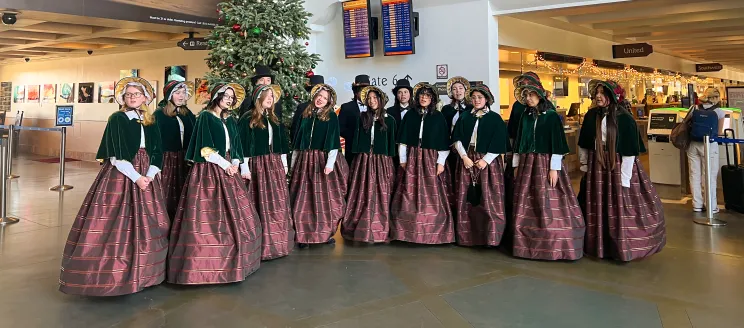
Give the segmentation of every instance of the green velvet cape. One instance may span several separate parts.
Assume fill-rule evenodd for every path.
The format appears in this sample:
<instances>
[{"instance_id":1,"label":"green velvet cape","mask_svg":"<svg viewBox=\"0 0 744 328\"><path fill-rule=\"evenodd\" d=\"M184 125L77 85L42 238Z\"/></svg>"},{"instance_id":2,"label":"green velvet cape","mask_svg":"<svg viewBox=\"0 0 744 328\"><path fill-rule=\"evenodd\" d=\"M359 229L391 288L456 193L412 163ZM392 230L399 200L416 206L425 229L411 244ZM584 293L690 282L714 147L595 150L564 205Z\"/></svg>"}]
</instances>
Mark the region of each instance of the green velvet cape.
<instances>
[{"instance_id":1,"label":"green velvet cape","mask_svg":"<svg viewBox=\"0 0 744 328\"><path fill-rule=\"evenodd\" d=\"M154 124L147 126L143 126L139 120L129 118L124 111L117 111L110 116L107 123L102 140L96 155L96 159L103 161L114 157L119 160L124 160L132 162L140 148L141 140L141 127L144 128L145 136L145 149L149 157L150 165L162 168L162 160L163 160L161 136L157 124L157 120Z\"/></svg>"},{"instance_id":2,"label":"green velvet cape","mask_svg":"<svg viewBox=\"0 0 744 328\"><path fill-rule=\"evenodd\" d=\"M373 154L391 156L396 156L396 130L395 119L388 114L385 118L386 130L382 132L380 124L376 121L374 123L375 137L374 141ZM352 153L370 153L371 137L371 130L364 130L361 119L357 119L356 129L355 133L354 144L351 149Z\"/></svg>"},{"instance_id":3,"label":"green velvet cape","mask_svg":"<svg viewBox=\"0 0 744 328\"><path fill-rule=\"evenodd\" d=\"M468 149L476 122L479 121L476 139L476 152L484 154L486 153L505 154L509 149L509 141L506 124L498 113L490 111L479 119L474 115L469 112L462 113L455 127L453 134L453 142L460 141L465 149Z\"/></svg>"},{"instance_id":4,"label":"green velvet cape","mask_svg":"<svg viewBox=\"0 0 744 328\"><path fill-rule=\"evenodd\" d=\"M202 155L202 151L215 151L225 159L226 145L226 138L223 126L223 121L215 114L211 111L205 109L198 115L194 129L185 158L188 161L199 163L203 163L207 161ZM227 127L230 140L230 158L242 161L243 155L242 145L235 118L230 115L228 115L224 123Z\"/></svg>"},{"instance_id":5,"label":"green velvet cape","mask_svg":"<svg viewBox=\"0 0 744 328\"><path fill-rule=\"evenodd\" d=\"M332 110L329 114L329 120L324 122L317 118L316 115L306 118L302 117L294 142L294 150L306 150L311 149L316 150L320 150L328 152L340 148L340 134L339 121L337 115Z\"/></svg>"},{"instance_id":6,"label":"green velvet cape","mask_svg":"<svg viewBox=\"0 0 744 328\"><path fill-rule=\"evenodd\" d=\"M183 146L182 146L180 135L180 129L177 118L166 115L162 107L160 107L153 114L160 130L164 152L175 152L188 149L188 144L189 144L196 120L196 116L186 107L182 107L181 113L177 115L182 121L184 128Z\"/></svg>"},{"instance_id":7,"label":"green velvet cape","mask_svg":"<svg viewBox=\"0 0 744 328\"><path fill-rule=\"evenodd\" d=\"M447 123L451 130L452 125L452 121L454 117L458 111L451 104L447 104L442 107L441 112L445 117ZM465 109L461 111L461 113L468 112L472 110L473 106L469 104L466 104Z\"/></svg>"},{"instance_id":8,"label":"green velvet cape","mask_svg":"<svg viewBox=\"0 0 744 328\"><path fill-rule=\"evenodd\" d=\"M564 155L568 153L569 149L560 117L555 110L547 110L546 112L537 114L530 114L526 111L522 116L515 142L514 152L522 154L527 153L553 154Z\"/></svg>"},{"instance_id":9,"label":"green velvet cape","mask_svg":"<svg viewBox=\"0 0 744 328\"><path fill-rule=\"evenodd\" d=\"M518 101L515 101L512 107L508 122L508 128L509 138L516 139L518 131L521 118L526 108L527 107Z\"/></svg>"},{"instance_id":10,"label":"green velvet cape","mask_svg":"<svg viewBox=\"0 0 744 328\"><path fill-rule=\"evenodd\" d=\"M288 141L283 126L270 121L264 116L262 119L265 126L263 129L257 127L251 128L250 125L252 110L244 114L238 122L238 127L245 157L252 157L266 155L271 153L276 154L285 154L289 153ZM272 144L270 149L269 142L269 133L268 124L270 124L272 129Z\"/></svg>"},{"instance_id":11,"label":"green velvet cape","mask_svg":"<svg viewBox=\"0 0 744 328\"><path fill-rule=\"evenodd\" d=\"M401 127L398 133L398 142L407 146L420 147L424 149L433 149L439 151L449 150L451 145L450 132L445 116L440 111L433 111L429 114L425 114L424 122L423 135L421 140L419 140L419 131L423 115L416 109L408 111L402 121Z\"/></svg>"},{"instance_id":12,"label":"green velvet cape","mask_svg":"<svg viewBox=\"0 0 744 328\"><path fill-rule=\"evenodd\" d=\"M618 131L616 141L616 152L622 156L638 156L646 151L644 144L641 139L636 123L631 114L624 110L617 112L617 119ZM591 150L595 150L595 139L597 131L596 126L596 121L601 118L601 108L592 108L586 113L580 130L578 144L580 148Z\"/></svg>"}]
</instances>

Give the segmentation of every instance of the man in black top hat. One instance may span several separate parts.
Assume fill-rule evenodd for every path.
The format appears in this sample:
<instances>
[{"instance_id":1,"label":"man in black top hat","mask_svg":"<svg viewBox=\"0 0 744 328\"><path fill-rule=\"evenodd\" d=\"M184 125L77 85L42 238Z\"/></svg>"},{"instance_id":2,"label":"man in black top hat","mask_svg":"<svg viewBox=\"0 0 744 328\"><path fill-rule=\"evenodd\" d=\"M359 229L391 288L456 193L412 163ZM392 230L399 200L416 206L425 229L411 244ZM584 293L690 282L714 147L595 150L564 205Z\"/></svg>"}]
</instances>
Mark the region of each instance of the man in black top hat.
<instances>
[{"instance_id":1,"label":"man in black top hat","mask_svg":"<svg viewBox=\"0 0 744 328\"><path fill-rule=\"evenodd\" d=\"M395 86L392 91L395 97L395 101L394 105L386 110L387 114L394 118L396 125L396 131L400 131L400 127L402 126L402 120L408 111L412 108L411 103L413 92L409 79L401 79L397 81ZM399 164L399 157L395 155L394 161L397 167Z\"/></svg>"},{"instance_id":2,"label":"man in black top hat","mask_svg":"<svg viewBox=\"0 0 744 328\"><path fill-rule=\"evenodd\" d=\"M251 79L253 87L260 85L269 85L273 84L275 79L273 74L268 66L260 65L255 66L255 75ZM242 116L246 112L250 110L253 106L253 99L249 99L252 97L246 97L246 98L241 105L239 111L239 115ZM280 96L279 99L275 99L275 113L278 118L282 121L282 102ZM252 88L248 89L248 90L252 90Z\"/></svg>"},{"instance_id":3,"label":"man in black top hat","mask_svg":"<svg viewBox=\"0 0 744 328\"><path fill-rule=\"evenodd\" d=\"M294 144L294 138L302 118L302 114L309 105L313 99L309 99L308 101L298 104L294 113L291 125L290 134L290 139ZM305 86L306 91L310 92L315 85L325 83L323 75L314 75L309 78L309 80Z\"/></svg>"},{"instance_id":4,"label":"man in black top hat","mask_svg":"<svg viewBox=\"0 0 744 328\"><path fill-rule=\"evenodd\" d=\"M344 154L349 166L352 163L354 156L351 151L354 140L354 136L356 129L356 125L357 121L360 117L361 112L366 112L367 108L361 101L360 93L363 88L370 85L370 79L368 75L359 75L355 77L355 82L351 85L354 93L354 98L341 106L338 117L341 137L345 139Z\"/></svg>"}]
</instances>

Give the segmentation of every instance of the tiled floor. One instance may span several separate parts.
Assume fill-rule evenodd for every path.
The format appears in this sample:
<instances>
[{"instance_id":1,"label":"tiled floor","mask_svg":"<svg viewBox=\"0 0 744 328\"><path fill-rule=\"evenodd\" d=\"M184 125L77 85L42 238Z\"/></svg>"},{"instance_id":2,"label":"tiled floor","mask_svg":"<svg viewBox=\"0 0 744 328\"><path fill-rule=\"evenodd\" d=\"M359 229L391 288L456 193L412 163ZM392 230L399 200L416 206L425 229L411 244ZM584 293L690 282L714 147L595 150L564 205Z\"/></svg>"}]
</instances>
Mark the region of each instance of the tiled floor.
<instances>
[{"instance_id":1,"label":"tiled floor","mask_svg":"<svg viewBox=\"0 0 744 328\"><path fill-rule=\"evenodd\" d=\"M544 262L515 259L498 249L463 248L454 246L420 246L404 244L373 246L354 246L340 242L335 246L322 246L296 251L289 257L263 263L261 269L242 283L221 286L185 287L164 284L134 295L111 298L88 298L65 295L57 291L61 253L72 221L88 188L100 168L95 163L68 163L67 182L76 188L61 194L47 190L57 183L58 165L32 161L27 157L16 161L14 172L22 177L9 183L9 213L21 217L21 222L0 230L0 327L287 327L541 327L715 328L742 327L744 302L744 219L740 215L720 214L730 225L717 229L692 224L688 205L665 204L669 243L663 252L643 261L625 264L586 258L576 262Z\"/></svg>"}]
</instances>

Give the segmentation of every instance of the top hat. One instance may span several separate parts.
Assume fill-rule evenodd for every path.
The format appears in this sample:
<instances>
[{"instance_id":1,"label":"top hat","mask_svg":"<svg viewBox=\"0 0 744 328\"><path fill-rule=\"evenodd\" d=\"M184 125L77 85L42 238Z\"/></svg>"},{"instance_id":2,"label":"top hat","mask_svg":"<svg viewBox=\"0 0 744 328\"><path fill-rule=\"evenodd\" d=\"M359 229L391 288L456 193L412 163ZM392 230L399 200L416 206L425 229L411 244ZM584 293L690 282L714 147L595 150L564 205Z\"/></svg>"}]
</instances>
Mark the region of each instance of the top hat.
<instances>
[{"instance_id":1,"label":"top hat","mask_svg":"<svg viewBox=\"0 0 744 328\"><path fill-rule=\"evenodd\" d=\"M400 79L396 82L395 86L392 91L394 96L398 97L397 96L398 91L402 88L404 88L408 89L410 93L413 93L413 89L410 84L410 81L407 79Z\"/></svg>"},{"instance_id":2,"label":"top hat","mask_svg":"<svg viewBox=\"0 0 744 328\"><path fill-rule=\"evenodd\" d=\"M258 65L253 69L255 69L255 73L253 77L251 79L252 84L254 85L257 83L258 79L265 77L269 77L273 80L275 79L273 74L271 70L268 66L262 65Z\"/></svg>"},{"instance_id":3,"label":"top hat","mask_svg":"<svg viewBox=\"0 0 744 328\"><path fill-rule=\"evenodd\" d=\"M352 83L352 87L355 93L359 90L360 86L361 87L369 86L371 83L370 84L370 79L368 75L357 75L353 84Z\"/></svg>"},{"instance_id":4,"label":"top hat","mask_svg":"<svg viewBox=\"0 0 744 328\"><path fill-rule=\"evenodd\" d=\"M316 85L325 83L324 81L324 77L321 75L314 75L309 78L309 79L305 86L306 91L310 92L311 89Z\"/></svg>"}]
</instances>

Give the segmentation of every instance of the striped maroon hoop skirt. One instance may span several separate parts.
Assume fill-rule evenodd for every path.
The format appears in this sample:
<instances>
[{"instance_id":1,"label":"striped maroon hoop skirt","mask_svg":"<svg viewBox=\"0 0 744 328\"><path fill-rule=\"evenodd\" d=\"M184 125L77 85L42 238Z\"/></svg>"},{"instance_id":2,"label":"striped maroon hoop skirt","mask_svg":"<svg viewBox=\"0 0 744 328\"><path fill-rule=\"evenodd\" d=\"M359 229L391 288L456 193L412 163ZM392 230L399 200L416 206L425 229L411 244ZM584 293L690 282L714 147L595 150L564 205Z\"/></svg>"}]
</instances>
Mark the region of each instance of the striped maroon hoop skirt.
<instances>
[{"instance_id":1,"label":"striped maroon hoop skirt","mask_svg":"<svg viewBox=\"0 0 744 328\"><path fill-rule=\"evenodd\" d=\"M610 172L602 168L595 160L594 152L590 152L589 170L586 176L586 205L585 210L587 226L585 241L585 251L587 255L602 258L608 257L624 261L630 261L652 255L661 251L666 242L665 223L663 207L660 199L637 157L634 162L630 189L621 186L621 156L617 156L615 170Z\"/></svg>"},{"instance_id":2,"label":"striped maroon hoop skirt","mask_svg":"<svg viewBox=\"0 0 744 328\"><path fill-rule=\"evenodd\" d=\"M261 256L261 224L242 178L237 174L230 176L215 163L194 163L185 185L185 190L171 229L168 265L168 282L176 284L218 284L242 281L259 268Z\"/></svg>"},{"instance_id":3,"label":"striped maroon hoop skirt","mask_svg":"<svg viewBox=\"0 0 744 328\"><path fill-rule=\"evenodd\" d=\"M185 151L180 151L176 152L163 152L163 161L161 173L160 175L163 189L163 196L166 202L168 214L171 219L175 216L180 201L182 190L188 176L189 170L188 164L184 159L185 155Z\"/></svg>"},{"instance_id":4,"label":"striped maroon hoop skirt","mask_svg":"<svg viewBox=\"0 0 744 328\"><path fill-rule=\"evenodd\" d=\"M480 176L478 182L482 191L480 206L473 207L467 200L467 196L472 180L469 170L462 164L456 168L456 194L455 213L457 238L457 244L464 246L499 246L506 226L504 200L504 168L501 157L493 160L485 169L481 170L475 166L471 169ZM483 154L476 153L472 149L468 151L468 156L474 163L483 157Z\"/></svg>"},{"instance_id":5,"label":"striped maroon hoop skirt","mask_svg":"<svg viewBox=\"0 0 744 328\"><path fill-rule=\"evenodd\" d=\"M333 172L327 175L324 174L325 165L327 160L327 153L320 150L305 150L300 153L297 160L292 169L292 176L290 186L290 200L296 232L296 242L309 244L326 243L335 233L341 220L345 214L346 206L347 184L349 173L349 168L343 155L339 152L335 163Z\"/></svg>"},{"instance_id":6,"label":"striped maroon hoop skirt","mask_svg":"<svg viewBox=\"0 0 744 328\"><path fill-rule=\"evenodd\" d=\"M377 243L389 241L390 219L390 203L395 172L392 157L388 156L363 153L357 155L354 160L351 171L352 173L347 208L342 222L341 231L343 237L348 240L370 243Z\"/></svg>"},{"instance_id":7,"label":"striped maroon hoop skirt","mask_svg":"<svg viewBox=\"0 0 744 328\"><path fill-rule=\"evenodd\" d=\"M170 222L167 215L159 177L155 178L144 192L133 182L115 168L110 162L106 161L85 198L71 229L64 249L61 269L59 290L67 294L94 296L115 296L135 293L165 281L166 257L168 249L168 237ZM141 148L131 163L138 172L145 175L149 167L149 158L145 150Z\"/></svg>"},{"instance_id":8,"label":"striped maroon hoop skirt","mask_svg":"<svg viewBox=\"0 0 744 328\"><path fill-rule=\"evenodd\" d=\"M399 170L399 179L400 183L395 190L391 204L391 239L422 244L443 244L455 242L454 224L450 206L448 202L445 184L445 172L438 176L436 173L438 153L436 150L408 146L407 166L405 170Z\"/></svg>"},{"instance_id":9,"label":"striped maroon hoop skirt","mask_svg":"<svg viewBox=\"0 0 744 328\"><path fill-rule=\"evenodd\" d=\"M559 172L559 177L556 187L551 187L548 180L551 154L544 154L529 153L520 155L520 162L518 168L518 176L515 177L514 211L514 221L513 254L518 257L543 260L576 260L582 257L583 251L585 227L584 220L569 178L564 166Z\"/></svg>"},{"instance_id":10,"label":"striped maroon hoop skirt","mask_svg":"<svg viewBox=\"0 0 744 328\"><path fill-rule=\"evenodd\" d=\"M445 184L445 188L447 195L448 202L454 214L455 210L454 210L457 200L457 168L463 165L462 160L456 150L452 150L448 156L445 165L445 169L443 174L443 179Z\"/></svg>"},{"instance_id":11,"label":"striped maroon hoop skirt","mask_svg":"<svg viewBox=\"0 0 744 328\"><path fill-rule=\"evenodd\" d=\"M293 250L295 234L292 220L286 175L280 154L269 154L250 158L250 165L252 176L251 180L246 181L249 192L255 205L262 228L262 260L268 260L286 256Z\"/></svg>"}]
</instances>

